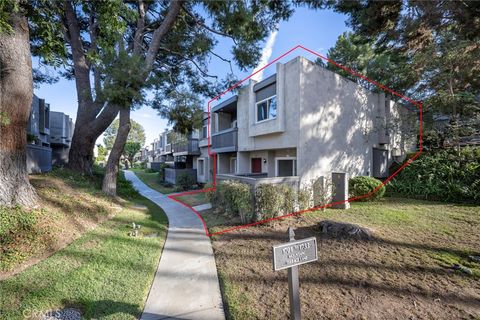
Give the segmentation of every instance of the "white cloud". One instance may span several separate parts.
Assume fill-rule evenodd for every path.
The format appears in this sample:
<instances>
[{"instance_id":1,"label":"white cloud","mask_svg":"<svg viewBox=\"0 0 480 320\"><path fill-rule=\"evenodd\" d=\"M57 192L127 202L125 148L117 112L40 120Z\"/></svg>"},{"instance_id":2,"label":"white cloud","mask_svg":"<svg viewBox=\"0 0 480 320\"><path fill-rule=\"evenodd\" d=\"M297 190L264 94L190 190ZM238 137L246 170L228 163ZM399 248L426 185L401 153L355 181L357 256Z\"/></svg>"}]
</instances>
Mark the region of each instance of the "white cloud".
<instances>
[{"instance_id":1,"label":"white cloud","mask_svg":"<svg viewBox=\"0 0 480 320\"><path fill-rule=\"evenodd\" d=\"M254 72L255 72L265 66L270 58L272 54L273 48L278 33L277 29L270 34L262 51L262 53L260 61L258 65L254 70ZM252 77L251 79L258 81L262 79L264 69L253 76Z\"/></svg>"}]
</instances>

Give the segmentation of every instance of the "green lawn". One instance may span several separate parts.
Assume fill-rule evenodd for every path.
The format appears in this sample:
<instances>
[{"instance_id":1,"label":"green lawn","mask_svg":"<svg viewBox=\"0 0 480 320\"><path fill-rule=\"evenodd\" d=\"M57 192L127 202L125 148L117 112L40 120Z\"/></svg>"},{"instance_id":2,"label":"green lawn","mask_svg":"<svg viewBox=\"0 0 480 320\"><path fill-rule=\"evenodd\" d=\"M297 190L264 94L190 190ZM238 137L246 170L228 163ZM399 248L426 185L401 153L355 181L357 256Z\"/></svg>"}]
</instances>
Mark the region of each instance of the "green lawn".
<instances>
[{"instance_id":1,"label":"green lawn","mask_svg":"<svg viewBox=\"0 0 480 320\"><path fill-rule=\"evenodd\" d=\"M145 172L145 170L141 169L129 169L132 171L138 176L138 178L151 188L163 194L168 194L176 191L174 186L169 187L169 186L162 185L159 180L159 177L158 172Z\"/></svg>"},{"instance_id":2,"label":"green lawn","mask_svg":"<svg viewBox=\"0 0 480 320\"><path fill-rule=\"evenodd\" d=\"M120 205L123 209L111 219L102 223L50 257L14 276L0 282L0 319L20 319L29 318L49 310L66 307L72 307L80 309L84 318L107 319L137 319L142 311L154 276L166 235L167 220L162 210L152 202L138 195L124 179L119 180L119 194L129 200L121 200ZM140 236L132 238L129 234L133 222L141 225ZM157 235L154 237L144 237L147 235Z\"/></svg>"},{"instance_id":3,"label":"green lawn","mask_svg":"<svg viewBox=\"0 0 480 320\"><path fill-rule=\"evenodd\" d=\"M198 193L181 196L177 196L176 198L181 201L191 206L195 206L208 203L209 202L204 192L200 192L202 193Z\"/></svg>"}]
</instances>

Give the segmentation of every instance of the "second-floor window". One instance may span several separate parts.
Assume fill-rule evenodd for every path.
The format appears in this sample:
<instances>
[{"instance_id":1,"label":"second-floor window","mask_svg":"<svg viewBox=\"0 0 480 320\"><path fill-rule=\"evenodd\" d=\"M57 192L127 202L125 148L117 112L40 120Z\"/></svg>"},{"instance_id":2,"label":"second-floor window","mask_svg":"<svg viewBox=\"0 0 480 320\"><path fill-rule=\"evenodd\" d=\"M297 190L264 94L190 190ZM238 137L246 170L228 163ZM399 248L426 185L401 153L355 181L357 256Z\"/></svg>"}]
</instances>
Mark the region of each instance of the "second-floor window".
<instances>
[{"instance_id":1,"label":"second-floor window","mask_svg":"<svg viewBox=\"0 0 480 320\"><path fill-rule=\"evenodd\" d=\"M267 120L276 118L277 114L277 103L276 96L273 96L256 103L257 118L257 122L259 122Z\"/></svg>"}]
</instances>

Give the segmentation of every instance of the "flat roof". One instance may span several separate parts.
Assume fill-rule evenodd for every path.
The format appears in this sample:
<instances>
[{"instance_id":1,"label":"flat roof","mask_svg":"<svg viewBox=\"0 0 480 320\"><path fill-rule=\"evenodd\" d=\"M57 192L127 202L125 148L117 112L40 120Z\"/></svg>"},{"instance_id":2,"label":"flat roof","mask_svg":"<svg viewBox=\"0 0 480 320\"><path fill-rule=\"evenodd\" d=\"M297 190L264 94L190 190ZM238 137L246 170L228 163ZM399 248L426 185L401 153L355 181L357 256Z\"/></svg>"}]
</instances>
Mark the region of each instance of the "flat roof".
<instances>
[{"instance_id":1,"label":"flat roof","mask_svg":"<svg viewBox=\"0 0 480 320\"><path fill-rule=\"evenodd\" d=\"M276 73L259 82L254 85L253 88L254 92L258 91L276 82Z\"/></svg>"},{"instance_id":2,"label":"flat roof","mask_svg":"<svg viewBox=\"0 0 480 320\"><path fill-rule=\"evenodd\" d=\"M213 107L212 106L211 112L216 112L226 107L231 105L232 104L236 103L238 99L238 96L236 95L234 96L233 96L219 104Z\"/></svg>"}]
</instances>

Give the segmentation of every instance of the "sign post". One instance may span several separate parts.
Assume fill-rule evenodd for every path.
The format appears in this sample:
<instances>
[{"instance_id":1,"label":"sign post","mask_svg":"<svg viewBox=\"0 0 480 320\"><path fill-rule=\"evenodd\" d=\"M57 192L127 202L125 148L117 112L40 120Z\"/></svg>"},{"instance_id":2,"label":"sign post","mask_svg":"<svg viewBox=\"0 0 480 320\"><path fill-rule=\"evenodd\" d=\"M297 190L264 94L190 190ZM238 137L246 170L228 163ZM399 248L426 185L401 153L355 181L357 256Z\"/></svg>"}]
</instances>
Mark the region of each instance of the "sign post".
<instances>
[{"instance_id":1,"label":"sign post","mask_svg":"<svg viewBox=\"0 0 480 320\"><path fill-rule=\"evenodd\" d=\"M288 234L289 242L282 244L273 246L273 267L274 271L288 269L289 301L290 299L290 318L293 320L300 320L301 318L299 286L299 278L298 267L299 265L315 261L318 259L317 254L317 243L315 237L308 238L299 240L295 240L295 235L293 228L289 227Z\"/></svg>"}]
</instances>

